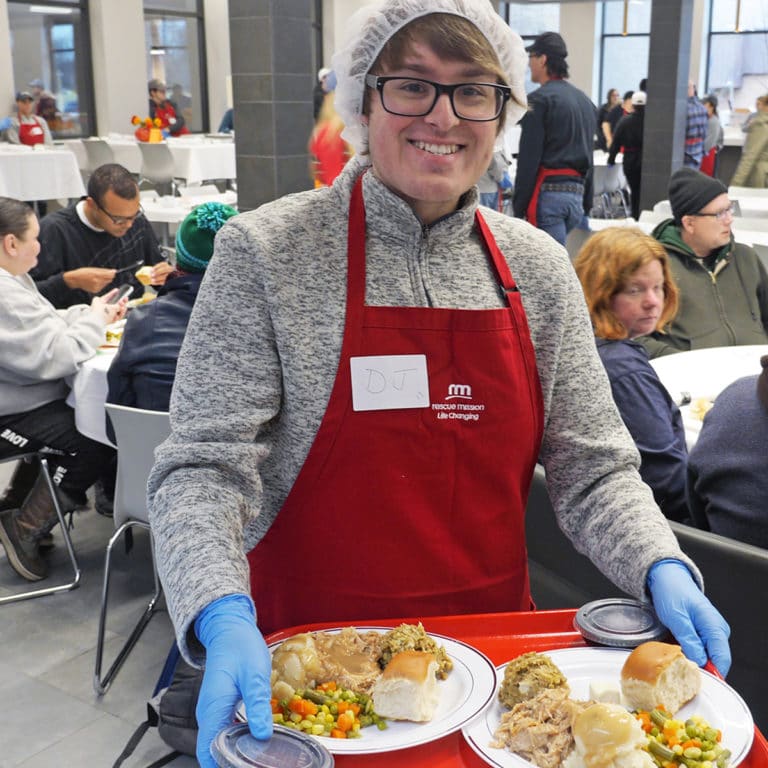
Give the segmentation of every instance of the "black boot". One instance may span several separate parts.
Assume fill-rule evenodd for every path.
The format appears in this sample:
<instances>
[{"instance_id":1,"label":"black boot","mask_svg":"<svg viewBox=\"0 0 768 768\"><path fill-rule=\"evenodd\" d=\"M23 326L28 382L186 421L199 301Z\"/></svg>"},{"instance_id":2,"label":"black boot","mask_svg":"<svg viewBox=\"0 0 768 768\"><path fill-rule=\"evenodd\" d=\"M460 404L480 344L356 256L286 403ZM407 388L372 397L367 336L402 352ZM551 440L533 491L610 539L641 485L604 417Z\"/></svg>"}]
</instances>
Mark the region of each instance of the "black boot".
<instances>
[{"instance_id":1,"label":"black boot","mask_svg":"<svg viewBox=\"0 0 768 768\"><path fill-rule=\"evenodd\" d=\"M39 472L39 466L37 462L29 462L25 460L20 460L17 463L9 484L0 497L0 513L10 510L16 510L20 508L33 487Z\"/></svg>"}]
</instances>

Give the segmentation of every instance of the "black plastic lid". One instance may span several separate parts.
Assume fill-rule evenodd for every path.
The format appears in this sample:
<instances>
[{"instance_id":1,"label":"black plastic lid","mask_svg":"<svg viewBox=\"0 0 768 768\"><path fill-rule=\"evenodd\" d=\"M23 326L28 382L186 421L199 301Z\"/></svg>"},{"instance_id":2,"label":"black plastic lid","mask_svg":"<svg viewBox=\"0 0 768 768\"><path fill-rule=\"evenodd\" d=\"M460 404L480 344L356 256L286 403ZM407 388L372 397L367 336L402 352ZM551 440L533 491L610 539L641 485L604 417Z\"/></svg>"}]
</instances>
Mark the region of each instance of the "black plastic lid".
<instances>
[{"instance_id":1,"label":"black plastic lid","mask_svg":"<svg viewBox=\"0 0 768 768\"><path fill-rule=\"evenodd\" d=\"M654 640L661 640L667 636L668 630L658 619L651 605L627 598L609 598L591 602L581 607L574 618L574 626L585 639L602 645L623 648L634 648L642 643Z\"/></svg>"},{"instance_id":2,"label":"black plastic lid","mask_svg":"<svg viewBox=\"0 0 768 768\"><path fill-rule=\"evenodd\" d=\"M335 765L333 756L318 740L301 732L276 725L272 739L267 741L257 740L250 733L247 722L230 726L219 733L211 746L211 752L220 768L331 768Z\"/></svg>"}]
</instances>

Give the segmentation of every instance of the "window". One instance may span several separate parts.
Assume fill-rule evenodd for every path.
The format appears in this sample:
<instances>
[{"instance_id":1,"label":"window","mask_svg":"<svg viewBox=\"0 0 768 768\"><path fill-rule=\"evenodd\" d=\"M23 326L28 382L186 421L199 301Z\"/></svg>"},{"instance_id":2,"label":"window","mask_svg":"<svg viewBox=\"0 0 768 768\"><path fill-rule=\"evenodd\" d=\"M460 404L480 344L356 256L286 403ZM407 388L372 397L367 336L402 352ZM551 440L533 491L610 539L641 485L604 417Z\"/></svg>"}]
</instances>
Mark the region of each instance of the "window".
<instances>
[{"instance_id":1,"label":"window","mask_svg":"<svg viewBox=\"0 0 768 768\"><path fill-rule=\"evenodd\" d=\"M46 118L54 138L89 136L93 133L93 96L90 75L91 62L86 4L85 0L67 2L54 0L44 5L36 5L9 0L8 7L15 90L31 90L38 100L38 113ZM36 81L43 83L39 89L31 85Z\"/></svg>"},{"instance_id":2,"label":"window","mask_svg":"<svg viewBox=\"0 0 768 768\"><path fill-rule=\"evenodd\" d=\"M615 88L623 95L627 91L638 89L640 81L647 76L650 40L651 0L630 0L626 4L622 2L602 2L602 25L599 92L601 103L610 89Z\"/></svg>"},{"instance_id":3,"label":"window","mask_svg":"<svg viewBox=\"0 0 768 768\"><path fill-rule=\"evenodd\" d=\"M190 131L197 132L208 130L208 114L205 66L202 0L144 0L144 14L147 61L149 77L162 80L167 86L167 97L174 102L183 115Z\"/></svg>"},{"instance_id":4,"label":"window","mask_svg":"<svg viewBox=\"0 0 768 768\"><path fill-rule=\"evenodd\" d=\"M709 23L710 28L706 80L707 92L717 94L719 101L718 112L724 125L731 121L740 122L755 108L755 99L768 92L768 0L755 0L738 4L736 0L711 0Z\"/></svg>"},{"instance_id":5,"label":"window","mask_svg":"<svg viewBox=\"0 0 768 768\"><path fill-rule=\"evenodd\" d=\"M544 3L528 4L503 1L499 3L499 13L514 31L522 37L526 46L530 44L537 35L547 31L560 31L560 3ZM530 71L527 67L526 72L525 88L528 93L537 87L530 79Z\"/></svg>"}]
</instances>

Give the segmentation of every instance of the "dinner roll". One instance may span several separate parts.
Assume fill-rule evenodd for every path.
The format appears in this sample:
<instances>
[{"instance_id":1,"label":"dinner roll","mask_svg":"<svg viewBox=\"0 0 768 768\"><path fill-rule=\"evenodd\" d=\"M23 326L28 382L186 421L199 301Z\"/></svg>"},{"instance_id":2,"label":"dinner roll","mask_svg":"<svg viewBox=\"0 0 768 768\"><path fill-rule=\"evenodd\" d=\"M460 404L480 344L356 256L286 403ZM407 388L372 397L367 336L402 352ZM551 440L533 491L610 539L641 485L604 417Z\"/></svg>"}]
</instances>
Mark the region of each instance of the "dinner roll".
<instances>
[{"instance_id":1,"label":"dinner roll","mask_svg":"<svg viewBox=\"0 0 768 768\"><path fill-rule=\"evenodd\" d=\"M150 285L152 278L152 266L144 266L135 272L135 276L140 283L146 286Z\"/></svg>"},{"instance_id":2,"label":"dinner roll","mask_svg":"<svg viewBox=\"0 0 768 768\"><path fill-rule=\"evenodd\" d=\"M629 705L635 709L649 710L660 706L673 715L699 692L701 685L701 676L697 665L686 658L678 645L652 641L644 643L633 650L625 662L621 674L622 691Z\"/></svg>"},{"instance_id":3,"label":"dinner roll","mask_svg":"<svg viewBox=\"0 0 768 768\"><path fill-rule=\"evenodd\" d=\"M422 722L431 720L439 700L436 675L438 664L434 655L426 652L407 650L394 655L373 686L372 695L374 710L378 715L389 719Z\"/></svg>"}]
</instances>

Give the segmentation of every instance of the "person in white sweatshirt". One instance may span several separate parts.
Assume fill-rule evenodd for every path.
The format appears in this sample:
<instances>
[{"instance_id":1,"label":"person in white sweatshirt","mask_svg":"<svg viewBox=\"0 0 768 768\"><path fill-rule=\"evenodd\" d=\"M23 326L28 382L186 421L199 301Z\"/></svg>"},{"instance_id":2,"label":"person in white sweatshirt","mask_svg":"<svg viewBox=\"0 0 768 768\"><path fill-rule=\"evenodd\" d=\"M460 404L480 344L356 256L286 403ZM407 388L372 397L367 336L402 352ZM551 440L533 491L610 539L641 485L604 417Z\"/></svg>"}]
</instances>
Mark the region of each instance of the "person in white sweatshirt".
<instances>
[{"instance_id":1,"label":"person in white sweatshirt","mask_svg":"<svg viewBox=\"0 0 768 768\"><path fill-rule=\"evenodd\" d=\"M128 298L112 304L108 303L117 290L93 299L91 305L78 305L58 311L40 294L28 273L36 264L40 248L38 219L28 204L12 199L0 198L0 384L0 458L45 448L63 509L68 512L86 503L85 492L109 466L114 456L113 449L83 436L76 431L73 409L64 402L69 390L64 378L75 373L85 360L93 356L104 339L105 325L124 317ZM56 523L57 517L41 476L22 461L0 501L0 539L12 568L26 580L36 581L47 577L47 564L40 554L40 542Z\"/></svg>"}]
</instances>

